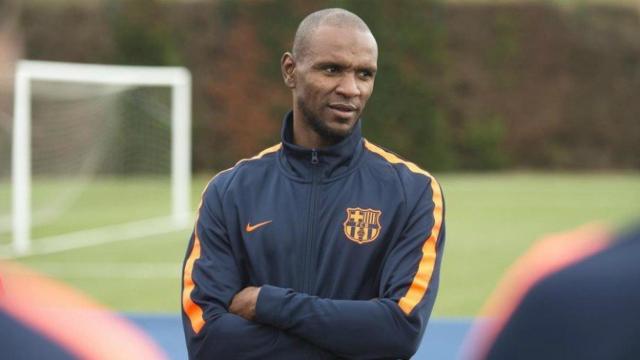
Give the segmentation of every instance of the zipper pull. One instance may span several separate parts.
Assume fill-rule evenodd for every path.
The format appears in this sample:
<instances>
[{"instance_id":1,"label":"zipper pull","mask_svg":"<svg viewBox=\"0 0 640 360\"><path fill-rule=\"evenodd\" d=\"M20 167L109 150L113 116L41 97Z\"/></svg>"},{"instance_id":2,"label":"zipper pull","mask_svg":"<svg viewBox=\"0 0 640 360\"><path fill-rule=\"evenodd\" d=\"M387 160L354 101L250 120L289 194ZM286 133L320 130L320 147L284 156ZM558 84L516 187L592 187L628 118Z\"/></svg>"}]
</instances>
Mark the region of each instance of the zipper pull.
<instances>
[{"instance_id":1,"label":"zipper pull","mask_svg":"<svg viewBox=\"0 0 640 360\"><path fill-rule=\"evenodd\" d=\"M318 164L319 162L317 151L314 149L312 149L312 152L311 163L314 165Z\"/></svg>"}]
</instances>

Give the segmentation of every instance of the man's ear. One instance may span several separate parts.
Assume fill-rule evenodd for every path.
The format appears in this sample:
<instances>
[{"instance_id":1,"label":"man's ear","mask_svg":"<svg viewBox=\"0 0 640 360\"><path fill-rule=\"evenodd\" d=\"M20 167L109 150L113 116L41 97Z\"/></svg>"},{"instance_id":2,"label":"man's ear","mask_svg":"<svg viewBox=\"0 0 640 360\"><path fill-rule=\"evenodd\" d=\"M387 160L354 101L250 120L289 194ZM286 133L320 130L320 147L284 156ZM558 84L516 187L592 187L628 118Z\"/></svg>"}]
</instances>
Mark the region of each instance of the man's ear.
<instances>
[{"instance_id":1,"label":"man's ear","mask_svg":"<svg viewBox=\"0 0 640 360\"><path fill-rule=\"evenodd\" d=\"M281 59L281 70L283 78L285 85L289 88L295 88L295 70L296 64L292 54L289 52L285 52Z\"/></svg>"}]
</instances>

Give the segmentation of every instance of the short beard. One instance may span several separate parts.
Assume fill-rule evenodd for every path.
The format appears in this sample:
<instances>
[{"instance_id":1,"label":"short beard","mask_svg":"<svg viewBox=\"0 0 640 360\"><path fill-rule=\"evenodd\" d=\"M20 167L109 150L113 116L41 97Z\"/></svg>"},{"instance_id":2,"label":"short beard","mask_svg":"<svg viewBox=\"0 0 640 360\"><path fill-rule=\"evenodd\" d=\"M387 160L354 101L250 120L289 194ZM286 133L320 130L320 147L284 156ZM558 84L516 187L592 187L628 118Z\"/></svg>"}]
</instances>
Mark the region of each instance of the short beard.
<instances>
[{"instance_id":1,"label":"short beard","mask_svg":"<svg viewBox=\"0 0 640 360\"><path fill-rule=\"evenodd\" d=\"M340 142L350 135L353 131L355 126L351 127L348 132L344 133L340 133L335 131L330 128L310 111L302 99L298 98L297 101L299 110L301 109L304 120L312 129L312 130L322 138L326 144L334 145Z\"/></svg>"}]
</instances>

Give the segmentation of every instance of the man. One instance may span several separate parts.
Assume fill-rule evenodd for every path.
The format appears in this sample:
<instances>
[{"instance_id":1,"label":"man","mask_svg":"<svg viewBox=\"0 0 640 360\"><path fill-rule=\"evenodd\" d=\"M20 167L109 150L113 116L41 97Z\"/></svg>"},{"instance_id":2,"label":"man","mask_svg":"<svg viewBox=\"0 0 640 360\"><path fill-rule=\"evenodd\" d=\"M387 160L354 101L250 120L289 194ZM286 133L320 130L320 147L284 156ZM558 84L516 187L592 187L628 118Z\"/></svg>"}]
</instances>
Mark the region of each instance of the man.
<instances>
[{"instance_id":1,"label":"man","mask_svg":"<svg viewBox=\"0 0 640 360\"><path fill-rule=\"evenodd\" d=\"M367 25L356 15L341 9L328 9L313 13L304 19L296 32L292 52L283 54L281 65L285 85L292 91L293 109L284 119L282 142L214 177L203 193L195 228L187 250L183 278L183 322L190 358L255 359L409 358L418 348L436 297L444 240L444 203L439 185L427 172L362 138L359 118L373 89L377 66L377 44Z\"/></svg>"},{"instance_id":2,"label":"man","mask_svg":"<svg viewBox=\"0 0 640 360\"><path fill-rule=\"evenodd\" d=\"M591 225L569 233L555 236L540 242L511 268L488 305L485 314L489 318L475 327L466 350L468 359L640 359L640 229L613 237L606 229Z\"/></svg>"}]
</instances>

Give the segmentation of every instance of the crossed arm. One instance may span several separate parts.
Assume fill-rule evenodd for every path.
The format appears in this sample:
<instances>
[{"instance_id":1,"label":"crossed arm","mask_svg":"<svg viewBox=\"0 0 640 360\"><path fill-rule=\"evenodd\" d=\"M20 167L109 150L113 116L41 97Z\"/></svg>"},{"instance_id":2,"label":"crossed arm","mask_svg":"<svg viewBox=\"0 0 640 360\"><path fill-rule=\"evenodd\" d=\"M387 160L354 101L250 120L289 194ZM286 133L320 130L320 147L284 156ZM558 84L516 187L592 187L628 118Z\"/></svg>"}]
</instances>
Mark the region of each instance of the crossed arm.
<instances>
[{"instance_id":1,"label":"crossed arm","mask_svg":"<svg viewBox=\"0 0 640 360\"><path fill-rule=\"evenodd\" d=\"M396 302L388 299L362 300L342 300L324 299L286 289L266 285L261 288L247 287L234 296L228 311L255 323L269 326L306 341L322 350L329 352L332 358L365 359L410 358L418 348L422 330L426 325L427 319L417 314L410 316L401 312Z\"/></svg>"},{"instance_id":2,"label":"crossed arm","mask_svg":"<svg viewBox=\"0 0 640 360\"><path fill-rule=\"evenodd\" d=\"M339 358L360 359L409 358L416 352L433 303L428 304L428 309L421 309L410 315L402 313L396 302L388 299L360 300L340 300L324 299L286 289L266 285L262 287L245 287L233 297L226 313L211 317L201 333L188 339L191 358L229 358L332 359Z\"/></svg>"}]
</instances>

